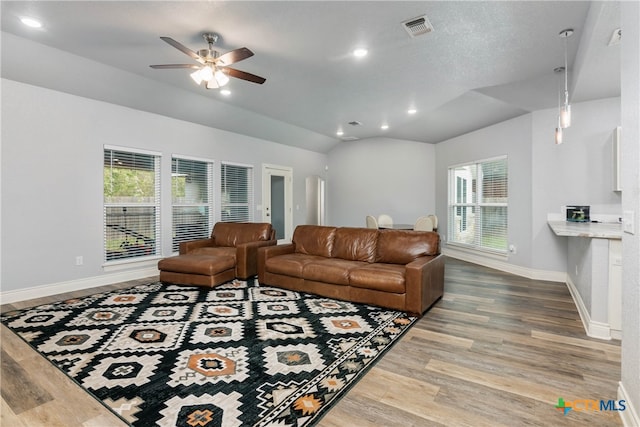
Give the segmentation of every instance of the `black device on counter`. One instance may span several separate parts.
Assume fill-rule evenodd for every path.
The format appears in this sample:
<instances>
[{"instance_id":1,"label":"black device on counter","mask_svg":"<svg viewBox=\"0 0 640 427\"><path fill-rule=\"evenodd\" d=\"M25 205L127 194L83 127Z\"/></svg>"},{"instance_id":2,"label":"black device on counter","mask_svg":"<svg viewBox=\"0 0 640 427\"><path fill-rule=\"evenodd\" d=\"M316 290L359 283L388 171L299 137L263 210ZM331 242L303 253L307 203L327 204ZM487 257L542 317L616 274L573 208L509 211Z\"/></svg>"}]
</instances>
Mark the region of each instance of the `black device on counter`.
<instances>
[{"instance_id":1,"label":"black device on counter","mask_svg":"<svg viewBox=\"0 0 640 427\"><path fill-rule=\"evenodd\" d=\"M590 222L590 206L582 206L575 205L571 206L566 206L566 220L572 222Z\"/></svg>"}]
</instances>

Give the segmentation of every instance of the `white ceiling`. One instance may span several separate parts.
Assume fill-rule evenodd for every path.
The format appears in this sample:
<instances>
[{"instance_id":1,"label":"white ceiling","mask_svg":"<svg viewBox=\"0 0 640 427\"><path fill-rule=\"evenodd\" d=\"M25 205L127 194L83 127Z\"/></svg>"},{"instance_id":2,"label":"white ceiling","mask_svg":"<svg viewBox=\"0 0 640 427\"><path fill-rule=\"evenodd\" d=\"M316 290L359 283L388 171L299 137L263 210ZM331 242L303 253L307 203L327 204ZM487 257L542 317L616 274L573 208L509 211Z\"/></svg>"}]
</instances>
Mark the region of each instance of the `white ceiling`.
<instances>
[{"instance_id":1,"label":"white ceiling","mask_svg":"<svg viewBox=\"0 0 640 427\"><path fill-rule=\"evenodd\" d=\"M620 46L606 46L613 32L620 24L618 2L542 1L320 1L182 1L2 1L2 76L8 78L325 153L340 141L335 132L343 128L346 137L365 138L377 136L434 143L529 112L557 106L559 77L552 70L563 64L563 40L557 34L566 27L576 30L568 40L569 80L573 102L620 95ZM205 48L202 32L219 33L218 47L221 53L246 46L256 55L232 66L268 79L262 86L233 78L227 87L233 92L229 98L197 86L189 77L189 70L153 70L149 64L192 63L189 57L158 39L167 35L194 50ZM412 39L400 23L426 13L435 31ZM36 30L23 26L17 18L27 15L40 19L45 26ZM350 53L356 46L369 48L369 56L357 60ZM407 108L416 107L418 114L408 115ZM356 128L346 123L356 120L363 123ZM390 126L386 131L379 128L384 122Z\"/></svg>"}]
</instances>

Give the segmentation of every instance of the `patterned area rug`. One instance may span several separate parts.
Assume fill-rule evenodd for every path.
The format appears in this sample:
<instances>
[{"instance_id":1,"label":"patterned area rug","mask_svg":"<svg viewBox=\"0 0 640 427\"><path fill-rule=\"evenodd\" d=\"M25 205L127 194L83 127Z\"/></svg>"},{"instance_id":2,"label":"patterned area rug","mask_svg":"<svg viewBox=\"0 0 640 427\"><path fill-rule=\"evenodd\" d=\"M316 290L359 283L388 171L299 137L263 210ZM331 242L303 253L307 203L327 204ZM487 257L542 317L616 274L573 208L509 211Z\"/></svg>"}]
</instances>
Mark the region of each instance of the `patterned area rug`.
<instances>
[{"instance_id":1,"label":"patterned area rug","mask_svg":"<svg viewBox=\"0 0 640 427\"><path fill-rule=\"evenodd\" d=\"M3 314L2 322L116 414L132 426L311 426L383 355L416 320L401 312L329 299L275 288L258 286L254 280L240 281L235 280L211 290L155 283Z\"/></svg>"}]
</instances>

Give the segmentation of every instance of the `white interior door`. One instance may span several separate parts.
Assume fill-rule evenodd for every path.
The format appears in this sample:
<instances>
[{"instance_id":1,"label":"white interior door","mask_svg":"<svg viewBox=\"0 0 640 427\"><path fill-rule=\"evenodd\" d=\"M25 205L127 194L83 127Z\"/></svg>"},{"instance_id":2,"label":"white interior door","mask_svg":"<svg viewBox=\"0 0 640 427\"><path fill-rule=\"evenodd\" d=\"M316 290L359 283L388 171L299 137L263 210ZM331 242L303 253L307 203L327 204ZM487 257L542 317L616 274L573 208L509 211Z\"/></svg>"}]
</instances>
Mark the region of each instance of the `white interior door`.
<instances>
[{"instance_id":1,"label":"white interior door","mask_svg":"<svg viewBox=\"0 0 640 427\"><path fill-rule=\"evenodd\" d=\"M279 242L285 242L290 241L293 233L292 206L292 168L273 165L263 165L263 221L271 223L276 231L276 236Z\"/></svg>"}]
</instances>

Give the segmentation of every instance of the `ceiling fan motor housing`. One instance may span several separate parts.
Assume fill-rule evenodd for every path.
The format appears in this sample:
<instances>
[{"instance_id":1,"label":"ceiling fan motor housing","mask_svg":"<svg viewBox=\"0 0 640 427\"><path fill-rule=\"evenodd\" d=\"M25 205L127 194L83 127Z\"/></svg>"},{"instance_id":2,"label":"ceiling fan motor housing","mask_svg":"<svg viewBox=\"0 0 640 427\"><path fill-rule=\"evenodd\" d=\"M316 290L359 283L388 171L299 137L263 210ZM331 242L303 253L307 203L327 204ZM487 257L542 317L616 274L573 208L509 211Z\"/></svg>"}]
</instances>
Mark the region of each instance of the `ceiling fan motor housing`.
<instances>
[{"instance_id":1,"label":"ceiling fan motor housing","mask_svg":"<svg viewBox=\"0 0 640 427\"><path fill-rule=\"evenodd\" d=\"M197 51L198 55L204 59L206 60L204 61L210 62L214 61L218 56L218 52L214 50L208 49L201 49Z\"/></svg>"}]
</instances>

